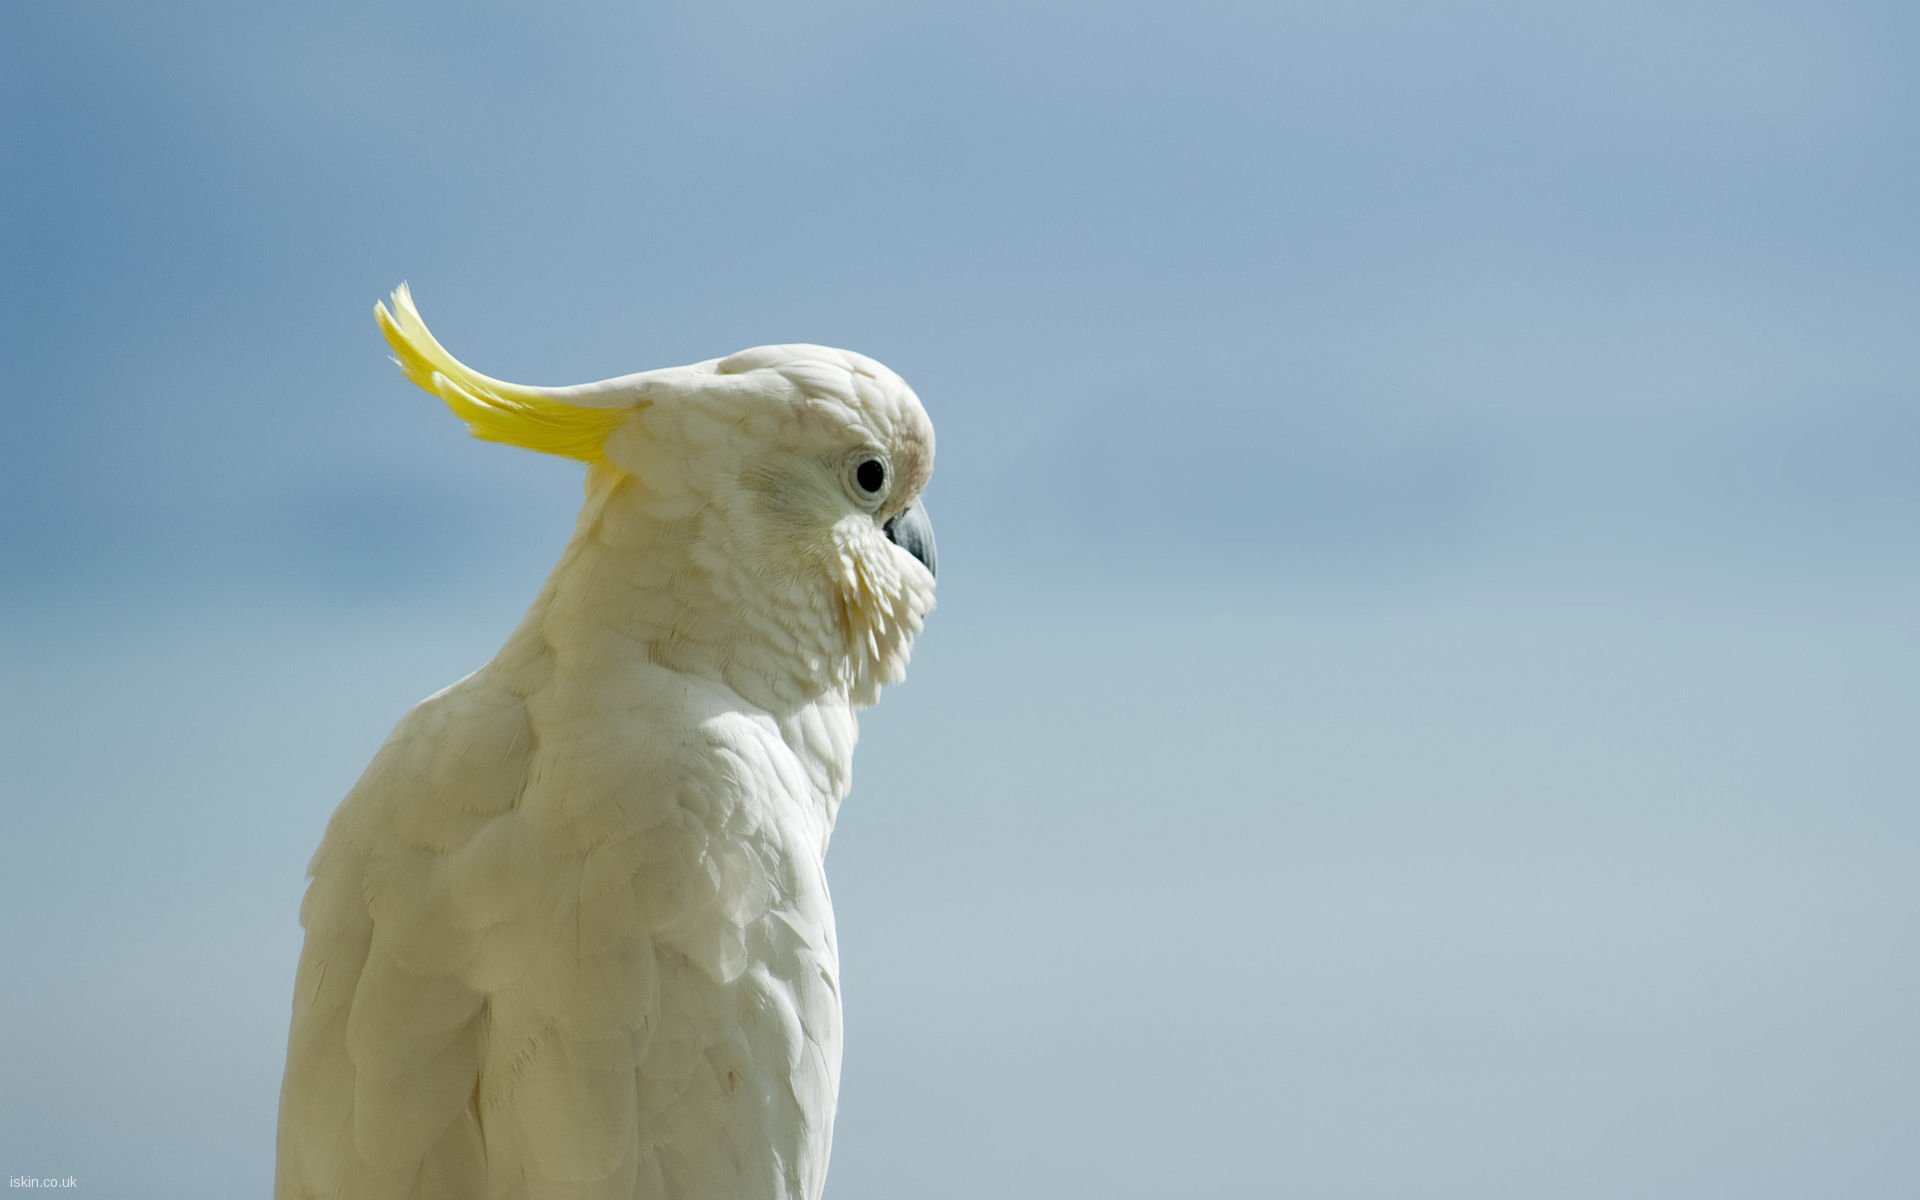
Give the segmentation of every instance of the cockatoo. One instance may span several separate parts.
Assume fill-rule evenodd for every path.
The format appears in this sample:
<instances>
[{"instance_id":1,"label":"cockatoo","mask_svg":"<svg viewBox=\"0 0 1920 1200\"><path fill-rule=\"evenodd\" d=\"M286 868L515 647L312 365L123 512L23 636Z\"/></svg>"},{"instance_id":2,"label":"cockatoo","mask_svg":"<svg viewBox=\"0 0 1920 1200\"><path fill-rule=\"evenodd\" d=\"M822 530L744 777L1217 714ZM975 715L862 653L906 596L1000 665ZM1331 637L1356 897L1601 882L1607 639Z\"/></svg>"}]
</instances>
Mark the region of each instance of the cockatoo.
<instances>
[{"instance_id":1,"label":"cockatoo","mask_svg":"<svg viewBox=\"0 0 1920 1200\"><path fill-rule=\"evenodd\" d=\"M587 462L586 499L571 541L528 614L490 663L407 713L337 811L312 862L280 1114L276 1195L281 1200L816 1199L824 1186L840 1070L842 1033L835 928L823 863L838 807L850 788L857 711L900 677L934 597L935 541L919 496L933 470L934 430L914 392L892 371L861 354L811 345L772 345L689 365L556 389L509 384L469 370L432 337L403 284L375 315L406 376L447 403L477 436Z\"/></svg>"}]
</instances>

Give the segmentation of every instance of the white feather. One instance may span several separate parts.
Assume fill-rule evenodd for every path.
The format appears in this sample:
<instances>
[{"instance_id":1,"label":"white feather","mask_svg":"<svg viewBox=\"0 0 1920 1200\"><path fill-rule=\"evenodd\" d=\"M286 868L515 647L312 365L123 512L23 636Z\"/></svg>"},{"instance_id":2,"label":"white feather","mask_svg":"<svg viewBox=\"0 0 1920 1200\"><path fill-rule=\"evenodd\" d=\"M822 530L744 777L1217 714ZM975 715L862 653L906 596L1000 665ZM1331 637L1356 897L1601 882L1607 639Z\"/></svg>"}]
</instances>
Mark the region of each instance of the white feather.
<instances>
[{"instance_id":1,"label":"white feather","mask_svg":"<svg viewBox=\"0 0 1920 1200\"><path fill-rule=\"evenodd\" d=\"M573 541L529 615L491 664L421 704L404 719L336 813L313 863L281 1111L277 1197L474 1199L817 1198L824 1183L841 1059L837 953L822 856L850 779L856 705L897 672L931 598L931 577L910 560L863 572L855 606L839 590L847 555L905 556L878 536L849 546L839 511L819 511L818 545L791 531L810 525L778 505L821 505L806 488L742 494L747 463L824 461L820 431L881 442L926 478L932 434L910 390L869 360L812 347L774 347L656 380L647 405L611 437ZM868 610L886 626L848 628L848 613Z\"/></svg>"}]
</instances>

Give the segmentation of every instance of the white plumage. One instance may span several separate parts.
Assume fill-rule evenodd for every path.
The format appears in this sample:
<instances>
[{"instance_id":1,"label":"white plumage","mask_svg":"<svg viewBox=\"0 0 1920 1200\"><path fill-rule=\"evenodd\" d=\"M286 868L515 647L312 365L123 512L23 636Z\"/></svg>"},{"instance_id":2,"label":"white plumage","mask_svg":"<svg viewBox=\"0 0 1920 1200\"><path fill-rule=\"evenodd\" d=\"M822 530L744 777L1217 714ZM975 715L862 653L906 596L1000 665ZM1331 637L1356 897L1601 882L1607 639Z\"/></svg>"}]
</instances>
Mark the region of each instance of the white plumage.
<instances>
[{"instance_id":1,"label":"white plumage","mask_svg":"<svg viewBox=\"0 0 1920 1200\"><path fill-rule=\"evenodd\" d=\"M446 400L480 435L588 460L588 495L571 543L527 616L492 662L409 712L340 807L312 864L280 1122L276 1197L443 1200L817 1198L824 1183L842 1050L837 953L822 856L851 777L856 709L901 675L933 593L931 532L916 498L932 470L933 430L912 391L889 370L857 354L813 346L763 347L720 360L567 389L526 388L486 378L457 363L427 332L403 287L378 315L407 373Z\"/></svg>"}]
</instances>

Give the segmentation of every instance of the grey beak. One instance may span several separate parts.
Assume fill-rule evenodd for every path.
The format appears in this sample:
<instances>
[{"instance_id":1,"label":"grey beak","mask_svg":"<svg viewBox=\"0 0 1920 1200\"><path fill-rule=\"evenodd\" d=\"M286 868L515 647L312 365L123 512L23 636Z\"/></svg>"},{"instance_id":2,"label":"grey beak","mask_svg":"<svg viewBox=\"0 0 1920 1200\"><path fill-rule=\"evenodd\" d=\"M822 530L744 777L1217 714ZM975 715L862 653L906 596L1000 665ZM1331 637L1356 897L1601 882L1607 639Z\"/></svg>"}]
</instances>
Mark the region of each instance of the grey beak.
<instances>
[{"instance_id":1,"label":"grey beak","mask_svg":"<svg viewBox=\"0 0 1920 1200\"><path fill-rule=\"evenodd\" d=\"M934 532L925 507L917 498L908 509L884 524L883 529L890 541L904 549L925 565L930 573L937 575L937 554Z\"/></svg>"}]
</instances>

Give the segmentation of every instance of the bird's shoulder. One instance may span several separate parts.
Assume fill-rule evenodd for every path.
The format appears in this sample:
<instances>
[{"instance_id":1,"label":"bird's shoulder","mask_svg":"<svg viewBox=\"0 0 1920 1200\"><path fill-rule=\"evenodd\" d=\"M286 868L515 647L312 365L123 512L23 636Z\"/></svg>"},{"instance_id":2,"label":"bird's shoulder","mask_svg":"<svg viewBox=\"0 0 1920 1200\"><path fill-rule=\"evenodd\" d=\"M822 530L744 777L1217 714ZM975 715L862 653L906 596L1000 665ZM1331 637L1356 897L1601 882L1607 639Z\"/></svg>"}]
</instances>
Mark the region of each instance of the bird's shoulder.
<instances>
[{"instance_id":1,"label":"bird's shoulder","mask_svg":"<svg viewBox=\"0 0 1920 1200\"><path fill-rule=\"evenodd\" d=\"M668 818L690 816L724 822L734 810L807 806L812 776L773 718L745 704L721 685L660 672L660 678L631 681L616 695L559 685L520 691L480 671L422 701L401 719L337 810L314 864L317 869L332 847L351 846L366 850L394 841L433 853L460 847L505 815L527 824L527 835L548 839L555 853L574 854L653 831L669 836Z\"/></svg>"},{"instance_id":2,"label":"bird's shoulder","mask_svg":"<svg viewBox=\"0 0 1920 1200\"><path fill-rule=\"evenodd\" d=\"M556 724L539 694L523 695L480 673L423 701L401 721L338 810L313 864L282 1127L285 1180L370 1180L431 1167L470 1188L478 1133L484 1127L488 1158L534 1176L620 1180L639 1170L636 1130L659 1129L714 1069L702 1047L744 1040L735 1070L825 1054L805 1076L832 1092L826 1047L838 1045L831 920L819 859L801 815L808 776L773 722L692 685L634 709L610 703ZM724 997L752 995L793 1014L793 1022L708 1026L693 1019ZM733 1106L723 1086L712 1103Z\"/></svg>"}]
</instances>

